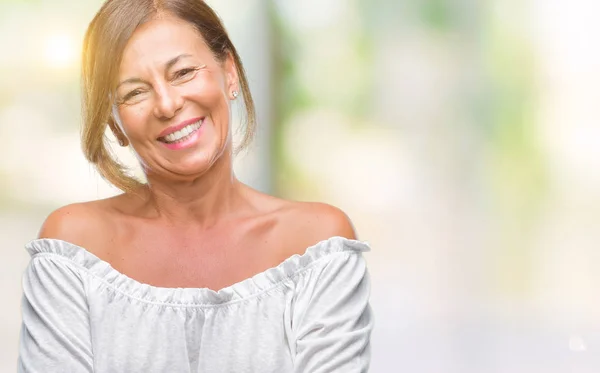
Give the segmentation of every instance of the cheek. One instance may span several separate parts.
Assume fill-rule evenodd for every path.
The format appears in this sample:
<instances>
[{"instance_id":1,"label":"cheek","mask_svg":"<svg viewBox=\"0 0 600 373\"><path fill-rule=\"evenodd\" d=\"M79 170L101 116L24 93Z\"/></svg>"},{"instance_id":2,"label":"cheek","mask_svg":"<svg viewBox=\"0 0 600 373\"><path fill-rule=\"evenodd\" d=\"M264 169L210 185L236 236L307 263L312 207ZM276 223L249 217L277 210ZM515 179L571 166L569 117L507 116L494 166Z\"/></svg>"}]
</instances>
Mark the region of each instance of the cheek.
<instances>
[{"instance_id":1,"label":"cheek","mask_svg":"<svg viewBox=\"0 0 600 373\"><path fill-rule=\"evenodd\" d=\"M193 97L193 101L197 102L202 109L206 110L205 114L210 116L215 126L219 128L225 128L229 125L230 115L229 99L224 89L222 81L213 78L209 79L208 78L201 81L190 93L190 97Z\"/></svg>"},{"instance_id":2,"label":"cheek","mask_svg":"<svg viewBox=\"0 0 600 373\"><path fill-rule=\"evenodd\" d=\"M119 115L123 129L128 138L132 139L139 138L144 132L145 123L147 122L148 114L148 104L142 103L134 106L126 107L119 109Z\"/></svg>"},{"instance_id":3,"label":"cheek","mask_svg":"<svg viewBox=\"0 0 600 373\"><path fill-rule=\"evenodd\" d=\"M211 110L221 105L224 98L224 93L222 85L222 82L215 78L213 74L206 74L202 76L199 76L195 79L194 84L190 84L186 89L187 97L193 97L195 101L207 109Z\"/></svg>"}]
</instances>

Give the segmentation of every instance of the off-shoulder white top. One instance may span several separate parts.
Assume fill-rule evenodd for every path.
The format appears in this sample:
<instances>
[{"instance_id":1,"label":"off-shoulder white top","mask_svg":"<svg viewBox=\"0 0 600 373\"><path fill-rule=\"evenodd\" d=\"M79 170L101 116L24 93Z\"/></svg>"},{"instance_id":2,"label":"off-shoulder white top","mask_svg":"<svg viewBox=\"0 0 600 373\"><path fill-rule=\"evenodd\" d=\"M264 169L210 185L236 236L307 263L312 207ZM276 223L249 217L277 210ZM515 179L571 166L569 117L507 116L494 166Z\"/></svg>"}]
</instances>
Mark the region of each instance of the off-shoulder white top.
<instances>
[{"instance_id":1,"label":"off-shoulder white top","mask_svg":"<svg viewBox=\"0 0 600 373\"><path fill-rule=\"evenodd\" d=\"M162 288L140 283L115 270L110 265L79 246L57 239L37 239L25 246L32 258L23 276L22 328L19 348L18 373L88 373L151 373L155 372L176 373L207 372L222 373L267 372L284 373L367 372L370 359L370 337L373 321L369 300L370 288L369 277L362 253L369 250L368 243L339 237L333 237L308 248L303 255L294 255L277 266L218 291L205 288Z\"/></svg>"}]
</instances>

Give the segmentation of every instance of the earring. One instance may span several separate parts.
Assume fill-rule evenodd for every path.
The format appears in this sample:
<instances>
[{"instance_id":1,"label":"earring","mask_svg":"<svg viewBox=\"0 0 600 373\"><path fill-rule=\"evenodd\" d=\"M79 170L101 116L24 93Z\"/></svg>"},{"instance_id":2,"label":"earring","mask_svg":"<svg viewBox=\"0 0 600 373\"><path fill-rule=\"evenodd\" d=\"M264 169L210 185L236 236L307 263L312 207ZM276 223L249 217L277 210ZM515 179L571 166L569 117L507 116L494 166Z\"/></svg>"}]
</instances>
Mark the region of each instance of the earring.
<instances>
[{"instance_id":1,"label":"earring","mask_svg":"<svg viewBox=\"0 0 600 373\"><path fill-rule=\"evenodd\" d=\"M125 146L125 141L123 139L119 138L118 141L119 145L121 146Z\"/></svg>"},{"instance_id":2,"label":"earring","mask_svg":"<svg viewBox=\"0 0 600 373\"><path fill-rule=\"evenodd\" d=\"M237 99L238 95L238 91L237 90L233 90L235 91L232 91L232 95L234 100Z\"/></svg>"}]
</instances>

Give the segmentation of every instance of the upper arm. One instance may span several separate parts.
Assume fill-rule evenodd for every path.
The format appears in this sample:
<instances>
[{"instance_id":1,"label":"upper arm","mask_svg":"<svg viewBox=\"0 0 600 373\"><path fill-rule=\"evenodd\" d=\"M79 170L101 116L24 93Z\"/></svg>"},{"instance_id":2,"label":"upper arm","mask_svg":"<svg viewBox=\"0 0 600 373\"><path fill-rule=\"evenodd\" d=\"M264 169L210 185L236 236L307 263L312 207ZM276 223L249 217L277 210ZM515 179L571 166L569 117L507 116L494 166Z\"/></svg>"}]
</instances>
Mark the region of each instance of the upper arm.
<instances>
[{"instance_id":1,"label":"upper arm","mask_svg":"<svg viewBox=\"0 0 600 373\"><path fill-rule=\"evenodd\" d=\"M360 253L351 252L335 253L331 261L324 266L313 269L310 275L302 278L297 285L298 292L294 301L293 324L295 343L294 359L295 372L300 373L367 372L370 364L370 337L374 322L369 302L370 292L370 283L365 261Z\"/></svg>"},{"instance_id":2,"label":"upper arm","mask_svg":"<svg viewBox=\"0 0 600 373\"><path fill-rule=\"evenodd\" d=\"M23 276L22 325L19 346L18 372L23 373L54 372L67 372L87 373L93 371L93 360L89 319L89 312L84 283L78 269L66 262L50 257L33 257Z\"/></svg>"}]
</instances>

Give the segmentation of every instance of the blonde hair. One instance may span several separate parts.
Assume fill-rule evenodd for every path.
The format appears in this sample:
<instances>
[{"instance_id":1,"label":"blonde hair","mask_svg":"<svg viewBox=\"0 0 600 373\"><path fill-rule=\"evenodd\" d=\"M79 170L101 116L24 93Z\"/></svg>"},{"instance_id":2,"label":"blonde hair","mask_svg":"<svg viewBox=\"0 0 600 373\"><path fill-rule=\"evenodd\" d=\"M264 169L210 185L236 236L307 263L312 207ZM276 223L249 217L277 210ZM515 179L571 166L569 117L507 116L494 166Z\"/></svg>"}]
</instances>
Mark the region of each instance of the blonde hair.
<instances>
[{"instance_id":1,"label":"blonde hair","mask_svg":"<svg viewBox=\"0 0 600 373\"><path fill-rule=\"evenodd\" d=\"M83 151L87 160L92 163L106 180L125 192L131 192L141 186L141 182L128 175L124 166L115 160L105 135L108 123L114 128L118 128L112 113L112 102L123 51L130 37L140 25L162 14L168 13L188 22L197 29L217 60L222 63L230 53L235 63L246 111L245 134L235 152L245 148L252 140L256 125L255 108L242 62L221 21L214 11L203 0L107 0L98 12L88 27L84 40L82 70L82 113L83 117L82 140Z\"/></svg>"}]
</instances>

